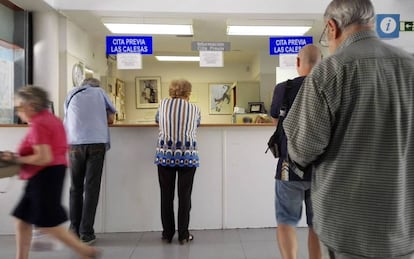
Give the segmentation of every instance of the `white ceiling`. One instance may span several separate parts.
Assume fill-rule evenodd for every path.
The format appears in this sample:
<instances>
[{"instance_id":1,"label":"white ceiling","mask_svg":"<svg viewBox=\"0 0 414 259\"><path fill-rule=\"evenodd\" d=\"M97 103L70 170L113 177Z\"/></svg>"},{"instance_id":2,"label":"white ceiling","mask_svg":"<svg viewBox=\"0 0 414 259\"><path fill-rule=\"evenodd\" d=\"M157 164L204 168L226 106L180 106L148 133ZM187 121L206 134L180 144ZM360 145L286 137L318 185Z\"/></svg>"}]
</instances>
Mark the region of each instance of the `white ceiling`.
<instances>
[{"instance_id":1,"label":"white ceiling","mask_svg":"<svg viewBox=\"0 0 414 259\"><path fill-rule=\"evenodd\" d=\"M156 13L147 14L127 12L110 12L84 11L61 11L68 19L98 39L104 41L106 36L111 34L102 23L103 18L113 17L122 18L136 17L161 21L165 19L170 20L176 18L180 19L185 18L192 20L194 35L189 37L181 36L153 36L153 45L154 55L198 55L198 53L191 50L191 41L197 41L220 42L230 42L232 50L224 53L224 59L226 63L233 62L250 63L253 58L261 51L269 52L269 37L249 36L226 36L226 30L227 22L232 19L243 20L254 22L258 21L272 25L276 25L288 22L297 23L299 19L294 19L294 17L282 17L281 15L267 18L255 16L250 16L215 14L170 14ZM314 36L314 41L318 41L323 26L321 19L306 17L297 17L301 20L314 26L306 35Z\"/></svg>"},{"instance_id":2,"label":"white ceiling","mask_svg":"<svg viewBox=\"0 0 414 259\"><path fill-rule=\"evenodd\" d=\"M102 23L102 18L135 18L157 20L192 19L194 35L192 37L172 36L153 36L153 47L154 55L197 55L198 53L191 50L191 41L207 41L230 42L231 46L231 51L224 52L224 63L239 63L248 64L261 52L269 53L269 37L247 36L226 36L226 25L229 20L245 21L249 22L273 25L289 23L301 23L301 21L314 26L306 35L310 36L314 36L314 42L318 41L323 28L322 14L304 14L300 15L272 14L233 14L177 13L160 13L148 12L144 13L127 11L106 11L84 10L59 10L59 12L99 41L104 42L106 36L111 34ZM12 0L15 4L25 9L38 11L47 9L49 7L41 0ZM155 60L154 56L148 56L146 62Z\"/></svg>"},{"instance_id":3,"label":"white ceiling","mask_svg":"<svg viewBox=\"0 0 414 259\"><path fill-rule=\"evenodd\" d=\"M226 36L226 25L229 20L240 20L264 23L271 25L279 23L305 21L313 23L313 28L305 35L314 37L314 44L318 41L323 28L322 13L331 0L323 0L313 1L299 0L291 2L284 0L237 0L213 0L209 1L201 0L174 1L168 0L134 1L130 0L10 0L21 8L32 11L43 11L51 8L46 2L54 6L70 20L98 40L104 41L106 35L111 35L101 22L102 18L113 17L113 18L134 17L145 19L192 19L194 27L194 37L158 36L153 36L154 54L177 54L188 55L197 53L191 51L191 41L227 41L231 43L231 51L223 53L225 62L248 62L261 51L269 52L268 37ZM401 15L401 20L408 21L414 20L413 11L414 1L402 0L392 1L373 1L377 13L396 13ZM402 32L399 39L387 40L391 44L401 47L410 52L414 53L414 40L413 33ZM144 57L151 60L156 58L151 57ZM142 10L140 12L130 10ZM321 50L326 53L325 49Z\"/></svg>"}]
</instances>

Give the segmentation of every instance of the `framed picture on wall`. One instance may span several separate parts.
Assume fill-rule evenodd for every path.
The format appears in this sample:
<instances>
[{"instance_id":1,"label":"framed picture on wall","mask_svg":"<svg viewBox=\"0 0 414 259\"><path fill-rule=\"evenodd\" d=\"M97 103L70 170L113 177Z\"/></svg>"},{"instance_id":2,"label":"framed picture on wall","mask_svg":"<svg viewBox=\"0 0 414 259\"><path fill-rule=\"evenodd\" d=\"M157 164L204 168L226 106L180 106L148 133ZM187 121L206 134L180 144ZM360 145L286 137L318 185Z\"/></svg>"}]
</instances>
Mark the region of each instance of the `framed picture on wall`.
<instances>
[{"instance_id":1,"label":"framed picture on wall","mask_svg":"<svg viewBox=\"0 0 414 259\"><path fill-rule=\"evenodd\" d=\"M117 120L124 120L125 118L126 111L125 102L125 83L123 80L117 79L116 78L115 89L116 93L115 94L115 105L117 110L116 119Z\"/></svg>"},{"instance_id":2,"label":"framed picture on wall","mask_svg":"<svg viewBox=\"0 0 414 259\"><path fill-rule=\"evenodd\" d=\"M209 86L209 114L215 114L219 115L224 114L232 114L233 112L234 103L232 83L210 83Z\"/></svg>"},{"instance_id":3,"label":"framed picture on wall","mask_svg":"<svg viewBox=\"0 0 414 259\"><path fill-rule=\"evenodd\" d=\"M136 109L143 108L157 108L161 97L161 77L136 77L135 81L136 97Z\"/></svg>"},{"instance_id":4,"label":"framed picture on wall","mask_svg":"<svg viewBox=\"0 0 414 259\"><path fill-rule=\"evenodd\" d=\"M264 102L248 102L249 108L249 112L252 113L265 113L264 104Z\"/></svg>"},{"instance_id":5,"label":"framed picture on wall","mask_svg":"<svg viewBox=\"0 0 414 259\"><path fill-rule=\"evenodd\" d=\"M123 97L125 94L125 82L119 79L116 79L115 88L115 95L119 97Z\"/></svg>"}]
</instances>

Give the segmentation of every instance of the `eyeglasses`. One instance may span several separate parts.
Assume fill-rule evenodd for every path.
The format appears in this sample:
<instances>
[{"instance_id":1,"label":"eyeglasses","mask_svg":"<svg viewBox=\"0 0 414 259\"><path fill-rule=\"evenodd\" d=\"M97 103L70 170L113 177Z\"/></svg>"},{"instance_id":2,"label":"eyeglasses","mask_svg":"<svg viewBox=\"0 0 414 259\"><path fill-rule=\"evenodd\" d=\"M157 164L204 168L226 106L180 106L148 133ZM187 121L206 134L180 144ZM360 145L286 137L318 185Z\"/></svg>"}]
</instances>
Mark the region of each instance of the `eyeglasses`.
<instances>
[{"instance_id":1,"label":"eyeglasses","mask_svg":"<svg viewBox=\"0 0 414 259\"><path fill-rule=\"evenodd\" d=\"M16 112L18 112L23 110L24 106L25 105L22 104L14 106L15 113Z\"/></svg>"},{"instance_id":2,"label":"eyeglasses","mask_svg":"<svg viewBox=\"0 0 414 259\"><path fill-rule=\"evenodd\" d=\"M324 47L328 47L329 46L328 42L327 35L328 24L327 23L323 31L319 40L319 44Z\"/></svg>"}]
</instances>

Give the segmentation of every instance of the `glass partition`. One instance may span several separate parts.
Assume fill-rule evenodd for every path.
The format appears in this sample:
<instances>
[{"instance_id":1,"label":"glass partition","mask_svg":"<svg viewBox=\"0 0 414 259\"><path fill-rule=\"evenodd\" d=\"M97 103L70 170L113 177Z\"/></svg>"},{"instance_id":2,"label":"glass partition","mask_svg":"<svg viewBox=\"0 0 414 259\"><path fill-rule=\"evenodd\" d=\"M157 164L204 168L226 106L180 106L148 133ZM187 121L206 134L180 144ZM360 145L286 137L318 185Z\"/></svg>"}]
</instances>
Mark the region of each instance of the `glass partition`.
<instances>
[{"instance_id":1,"label":"glass partition","mask_svg":"<svg viewBox=\"0 0 414 259\"><path fill-rule=\"evenodd\" d=\"M3 42L3 44L0 44L0 94L0 124L10 124L15 122L14 110L14 88L15 78L19 76L19 75L15 73L19 70L15 68L21 61L24 57L24 50L20 48L13 46L3 47L8 45Z\"/></svg>"},{"instance_id":2,"label":"glass partition","mask_svg":"<svg viewBox=\"0 0 414 259\"><path fill-rule=\"evenodd\" d=\"M23 10L7 0L0 3L0 94L0 124L6 124L19 123L18 118L14 113L14 92L25 84L32 83L32 74L28 72L31 71L31 59L29 53L31 53L30 47L31 43L31 14Z\"/></svg>"}]
</instances>

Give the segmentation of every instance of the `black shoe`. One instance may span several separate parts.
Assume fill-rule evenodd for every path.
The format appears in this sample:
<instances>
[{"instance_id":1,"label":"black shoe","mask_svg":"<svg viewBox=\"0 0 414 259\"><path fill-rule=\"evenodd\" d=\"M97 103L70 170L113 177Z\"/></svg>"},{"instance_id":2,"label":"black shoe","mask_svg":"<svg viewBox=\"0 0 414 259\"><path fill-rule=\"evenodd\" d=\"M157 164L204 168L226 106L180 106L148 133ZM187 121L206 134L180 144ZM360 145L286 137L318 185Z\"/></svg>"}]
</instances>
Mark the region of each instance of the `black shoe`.
<instances>
[{"instance_id":1,"label":"black shoe","mask_svg":"<svg viewBox=\"0 0 414 259\"><path fill-rule=\"evenodd\" d=\"M80 238L82 242L88 245L91 245L95 243L96 241L96 237L93 233L92 235L82 235L81 238Z\"/></svg>"},{"instance_id":2,"label":"black shoe","mask_svg":"<svg viewBox=\"0 0 414 259\"><path fill-rule=\"evenodd\" d=\"M188 234L190 235L188 237L184 239L180 239L179 241L180 245L185 245L183 244L188 243L192 241L193 241L194 237L192 234Z\"/></svg>"},{"instance_id":3,"label":"black shoe","mask_svg":"<svg viewBox=\"0 0 414 259\"><path fill-rule=\"evenodd\" d=\"M161 237L163 238L161 238L164 243L168 243L168 244L172 243L172 238L168 238L164 236Z\"/></svg>"}]
</instances>

